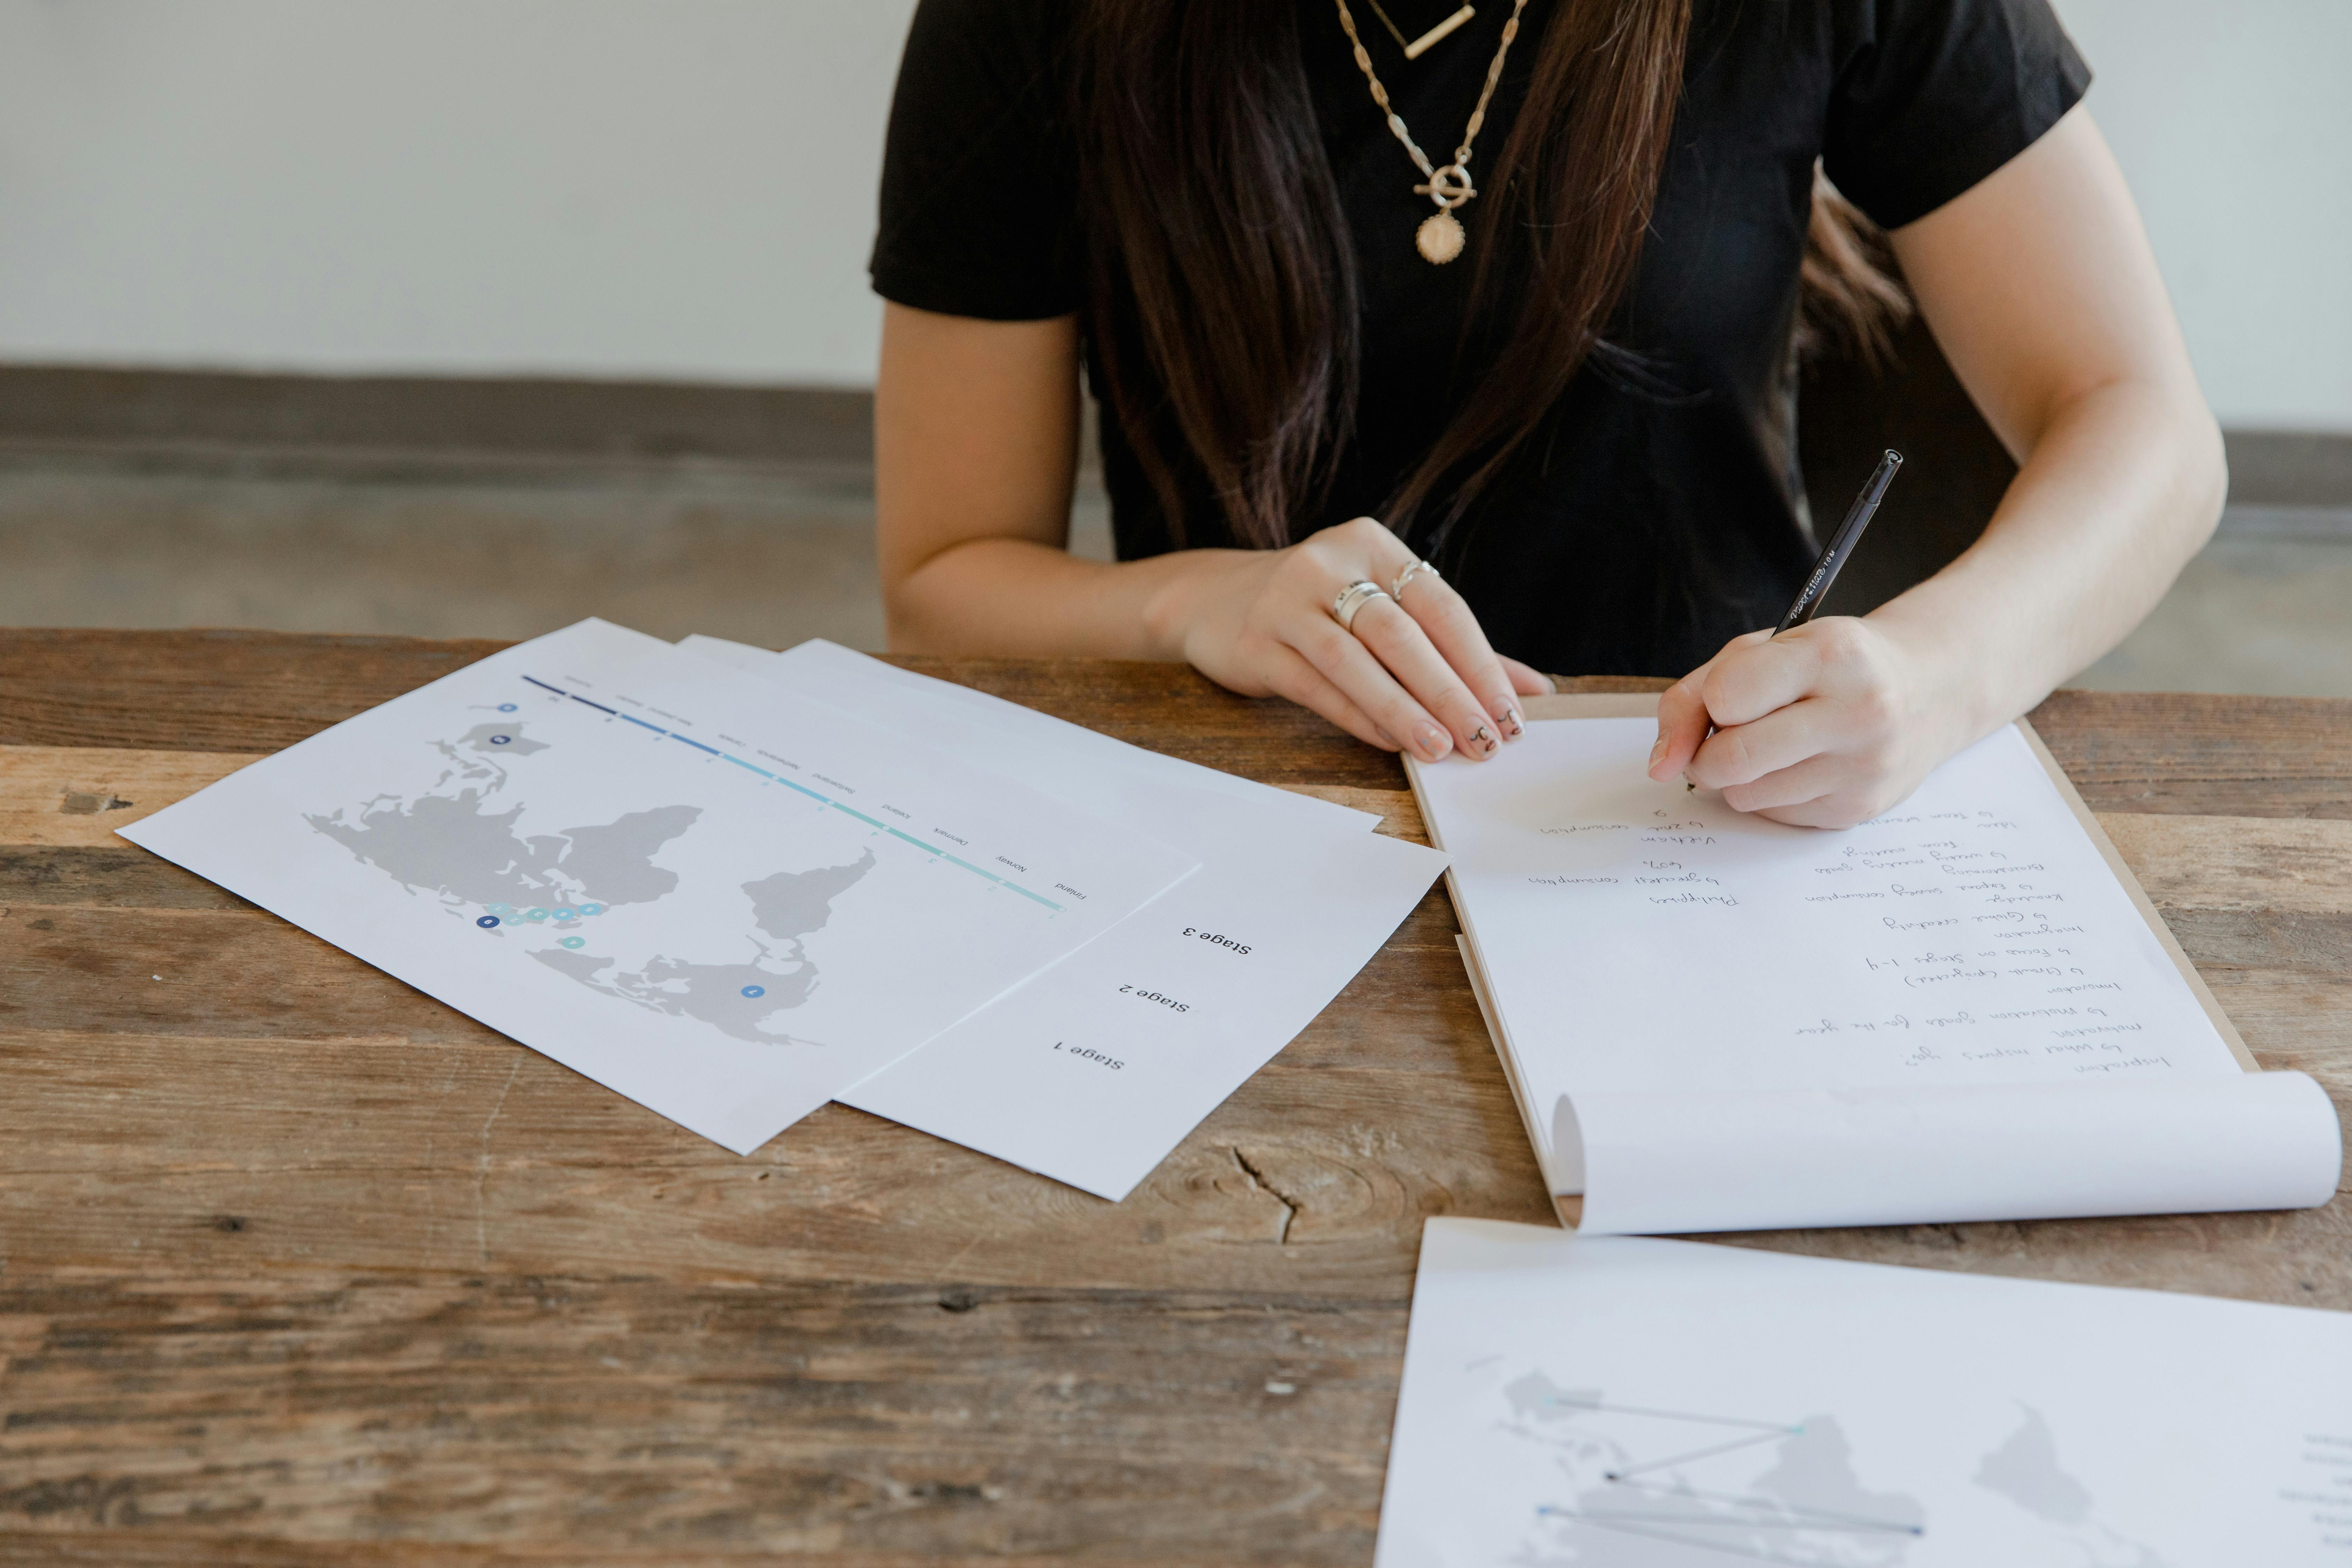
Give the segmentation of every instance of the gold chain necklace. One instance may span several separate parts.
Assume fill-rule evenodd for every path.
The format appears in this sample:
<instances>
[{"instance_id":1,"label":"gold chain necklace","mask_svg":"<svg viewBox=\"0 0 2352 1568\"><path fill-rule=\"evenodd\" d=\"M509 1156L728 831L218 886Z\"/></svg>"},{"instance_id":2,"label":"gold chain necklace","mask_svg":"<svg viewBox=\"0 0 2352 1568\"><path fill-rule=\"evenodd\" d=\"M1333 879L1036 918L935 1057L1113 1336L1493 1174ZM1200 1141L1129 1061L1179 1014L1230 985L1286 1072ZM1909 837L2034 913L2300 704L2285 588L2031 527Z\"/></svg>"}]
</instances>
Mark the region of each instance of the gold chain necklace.
<instances>
[{"instance_id":1,"label":"gold chain necklace","mask_svg":"<svg viewBox=\"0 0 2352 1568\"><path fill-rule=\"evenodd\" d=\"M1451 163L1437 168L1412 139L1406 125L1393 109L1360 36L1346 0L1337 0L1339 18L1377 105L1386 115L1390 128L1428 182L1413 187L1415 194L1427 195L1439 210L1418 226L1415 244L1421 255L1431 263L1442 265L1458 258L1465 243L1465 230L1453 212L1478 195L1466 170L1475 140L1519 24L1527 0L1516 0L1511 16L1505 22L1499 47L1489 68L1482 90Z\"/></svg>"}]
</instances>

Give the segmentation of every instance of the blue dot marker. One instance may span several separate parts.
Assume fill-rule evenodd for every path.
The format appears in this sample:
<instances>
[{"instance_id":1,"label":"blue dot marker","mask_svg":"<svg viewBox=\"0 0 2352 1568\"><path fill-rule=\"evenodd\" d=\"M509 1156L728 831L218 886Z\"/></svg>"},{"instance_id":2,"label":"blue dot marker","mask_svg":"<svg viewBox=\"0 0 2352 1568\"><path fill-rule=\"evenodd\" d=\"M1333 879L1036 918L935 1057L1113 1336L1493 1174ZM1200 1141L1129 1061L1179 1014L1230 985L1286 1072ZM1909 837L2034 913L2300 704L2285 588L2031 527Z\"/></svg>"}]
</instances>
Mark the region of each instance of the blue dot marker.
<instances>
[{"instance_id":1,"label":"blue dot marker","mask_svg":"<svg viewBox=\"0 0 2352 1568\"><path fill-rule=\"evenodd\" d=\"M576 918L578 911L571 907L557 907L551 911L553 918L559 921L567 921Z\"/></svg>"},{"instance_id":2,"label":"blue dot marker","mask_svg":"<svg viewBox=\"0 0 2352 1568\"><path fill-rule=\"evenodd\" d=\"M487 914L477 920L475 923L479 927L487 930L498 927L501 922L498 916Z\"/></svg>"},{"instance_id":3,"label":"blue dot marker","mask_svg":"<svg viewBox=\"0 0 2352 1568\"><path fill-rule=\"evenodd\" d=\"M584 939L575 936L572 936L560 939L559 945L564 948L576 950L585 945Z\"/></svg>"},{"instance_id":4,"label":"blue dot marker","mask_svg":"<svg viewBox=\"0 0 2352 1568\"><path fill-rule=\"evenodd\" d=\"M758 998L764 995L764 987L756 984L742 986L740 994L747 998Z\"/></svg>"},{"instance_id":5,"label":"blue dot marker","mask_svg":"<svg viewBox=\"0 0 2352 1568\"><path fill-rule=\"evenodd\" d=\"M504 734L495 734L488 738L492 745L502 745L509 744L513 737Z\"/></svg>"},{"instance_id":6,"label":"blue dot marker","mask_svg":"<svg viewBox=\"0 0 2352 1568\"><path fill-rule=\"evenodd\" d=\"M521 918L532 921L544 921L548 917L549 911L544 909L534 907L522 911Z\"/></svg>"},{"instance_id":7,"label":"blue dot marker","mask_svg":"<svg viewBox=\"0 0 2352 1568\"><path fill-rule=\"evenodd\" d=\"M605 906L595 902L585 902L578 906L578 913L583 917L599 915L604 912Z\"/></svg>"},{"instance_id":8,"label":"blue dot marker","mask_svg":"<svg viewBox=\"0 0 2352 1568\"><path fill-rule=\"evenodd\" d=\"M518 704L509 702L498 705L498 711L510 713L518 710Z\"/></svg>"}]
</instances>

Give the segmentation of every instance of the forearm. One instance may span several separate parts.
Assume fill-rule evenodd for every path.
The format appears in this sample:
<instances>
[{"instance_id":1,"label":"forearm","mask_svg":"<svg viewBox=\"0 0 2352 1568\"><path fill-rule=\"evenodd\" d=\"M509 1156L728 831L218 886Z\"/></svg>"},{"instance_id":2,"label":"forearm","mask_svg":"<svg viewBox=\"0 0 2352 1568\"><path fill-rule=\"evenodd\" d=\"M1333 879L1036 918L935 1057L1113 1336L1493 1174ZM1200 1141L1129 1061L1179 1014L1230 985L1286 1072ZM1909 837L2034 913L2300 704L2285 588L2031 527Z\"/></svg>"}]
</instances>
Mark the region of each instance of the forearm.
<instances>
[{"instance_id":1,"label":"forearm","mask_svg":"<svg viewBox=\"0 0 2352 1568\"><path fill-rule=\"evenodd\" d=\"M942 550L887 585L886 603L890 646L896 650L1007 657L1097 657L1168 661L1184 658L1182 601L1208 591L1244 552L1190 550L1118 564L1078 559L1057 546L1028 540L999 537L967 541Z\"/></svg>"},{"instance_id":2,"label":"forearm","mask_svg":"<svg viewBox=\"0 0 2352 1568\"><path fill-rule=\"evenodd\" d=\"M1966 742L2033 707L2053 689L2113 647L2156 604L2212 531L2227 483L2219 431L2192 390L2126 379L2088 391L2056 411L2038 437L1982 538L1948 568L1872 614L1871 623L1929 654L1946 689L1934 695Z\"/></svg>"}]
</instances>

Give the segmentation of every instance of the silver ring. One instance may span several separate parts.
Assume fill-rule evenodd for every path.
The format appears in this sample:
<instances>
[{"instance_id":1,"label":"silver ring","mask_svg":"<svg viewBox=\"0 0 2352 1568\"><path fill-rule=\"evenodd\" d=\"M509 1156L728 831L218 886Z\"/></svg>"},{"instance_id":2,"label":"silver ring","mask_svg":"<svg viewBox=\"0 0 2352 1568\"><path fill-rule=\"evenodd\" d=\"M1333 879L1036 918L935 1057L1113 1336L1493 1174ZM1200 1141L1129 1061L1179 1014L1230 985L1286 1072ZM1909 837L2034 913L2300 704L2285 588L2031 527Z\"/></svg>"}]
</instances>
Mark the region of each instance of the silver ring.
<instances>
[{"instance_id":1,"label":"silver ring","mask_svg":"<svg viewBox=\"0 0 2352 1568\"><path fill-rule=\"evenodd\" d=\"M1391 598L1390 595L1371 582L1360 580L1348 584L1334 599L1331 613L1345 630L1352 631L1352 622L1363 606L1376 599Z\"/></svg>"},{"instance_id":2,"label":"silver ring","mask_svg":"<svg viewBox=\"0 0 2352 1568\"><path fill-rule=\"evenodd\" d=\"M1433 580L1442 581L1442 575L1431 562L1416 559L1398 574L1391 590L1391 596L1401 603L1406 586L1418 575L1426 574Z\"/></svg>"}]
</instances>

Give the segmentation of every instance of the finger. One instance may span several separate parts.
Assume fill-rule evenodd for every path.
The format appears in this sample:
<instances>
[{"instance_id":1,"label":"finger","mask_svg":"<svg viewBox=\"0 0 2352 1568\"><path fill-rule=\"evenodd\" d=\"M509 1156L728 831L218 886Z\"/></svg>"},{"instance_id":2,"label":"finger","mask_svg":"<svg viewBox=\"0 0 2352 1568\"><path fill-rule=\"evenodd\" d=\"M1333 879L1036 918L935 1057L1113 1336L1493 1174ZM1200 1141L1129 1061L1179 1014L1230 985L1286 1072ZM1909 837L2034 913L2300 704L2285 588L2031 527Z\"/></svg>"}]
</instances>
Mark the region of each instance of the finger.
<instances>
[{"instance_id":1,"label":"finger","mask_svg":"<svg viewBox=\"0 0 2352 1568\"><path fill-rule=\"evenodd\" d=\"M1820 699L1805 699L1773 710L1755 721L1719 729L1698 746L1685 770L1691 781L1704 787L1727 790L1754 784L1772 773L1796 766L1810 758L1839 750L1838 742L1847 738L1837 727L1838 706Z\"/></svg>"},{"instance_id":2,"label":"finger","mask_svg":"<svg viewBox=\"0 0 2352 1568\"><path fill-rule=\"evenodd\" d=\"M1857 782L1858 769L1851 759L1815 753L1785 767L1721 790L1723 801L1736 810L1750 814L1797 806L1821 799Z\"/></svg>"},{"instance_id":3,"label":"finger","mask_svg":"<svg viewBox=\"0 0 2352 1568\"><path fill-rule=\"evenodd\" d=\"M1749 723L1809 694L1822 674L1822 647L1820 641L1794 635L1777 638L1759 631L1735 640L1711 661L1701 691L1714 723L1724 730Z\"/></svg>"},{"instance_id":4,"label":"finger","mask_svg":"<svg viewBox=\"0 0 2352 1568\"><path fill-rule=\"evenodd\" d=\"M1489 644L1472 610L1459 593L1442 579L1426 573L1415 576L1399 605L1475 699L1483 714L1505 738L1515 738L1525 731L1515 681Z\"/></svg>"},{"instance_id":5,"label":"finger","mask_svg":"<svg viewBox=\"0 0 2352 1568\"><path fill-rule=\"evenodd\" d=\"M1709 668L1704 665L1661 695L1658 707L1658 733L1647 769L1650 778L1665 783L1682 773L1706 737L1709 725L1708 712L1699 690Z\"/></svg>"},{"instance_id":6,"label":"finger","mask_svg":"<svg viewBox=\"0 0 2352 1568\"><path fill-rule=\"evenodd\" d=\"M1499 660L1517 692L1522 696L1556 695L1558 691L1557 682L1550 677L1517 659L1498 655Z\"/></svg>"},{"instance_id":7,"label":"finger","mask_svg":"<svg viewBox=\"0 0 2352 1568\"><path fill-rule=\"evenodd\" d=\"M1286 640L1377 724L1403 743L1403 748L1426 762L1439 761L1454 749L1453 736L1387 670L1362 642L1327 615L1307 611Z\"/></svg>"},{"instance_id":8,"label":"finger","mask_svg":"<svg viewBox=\"0 0 2352 1568\"><path fill-rule=\"evenodd\" d=\"M1819 799L1812 799L1794 806L1769 806L1755 814L1769 823L1779 823L1785 827L1853 827L1864 818L1849 811L1837 795L1824 795Z\"/></svg>"},{"instance_id":9,"label":"finger","mask_svg":"<svg viewBox=\"0 0 2352 1568\"><path fill-rule=\"evenodd\" d=\"M1868 820L1877 813L1867 805L1842 793L1832 793L1810 801L1788 806L1767 808L1753 815L1789 826L1827 830L1842 830Z\"/></svg>"},{"instance_id":10,"label":"finger","mask_svg":"<svg viewBox=\"0 0 2352 1568\"><path fill-rule=\"evenodd\" d=\"M1294 648L1277 645L1274 652L1276 668L1265 683L1272 693L1313 710L1364 742L1391 752L1401 749L1398 741L1371 720L1359 706Z\"/></svg>"},{"instance_id":11,"label":"finger","mask_svg":"<svg viewBox=\"0 0 2352 1568\"><path fill-rule=\"evenodd\" d=\"M1443 656L1421 625L1391 599L1370 602L1355 616L1353 634L1411 695L1451 733L1454 743L1465 755L1482 760L1499 748L1503 725L1465 683L1457 667ZM1497 663L1494 673L1507 684ZM1508 709L1515 722L1517 717L1515 704Z\"/></svg>"}]
</instances>

